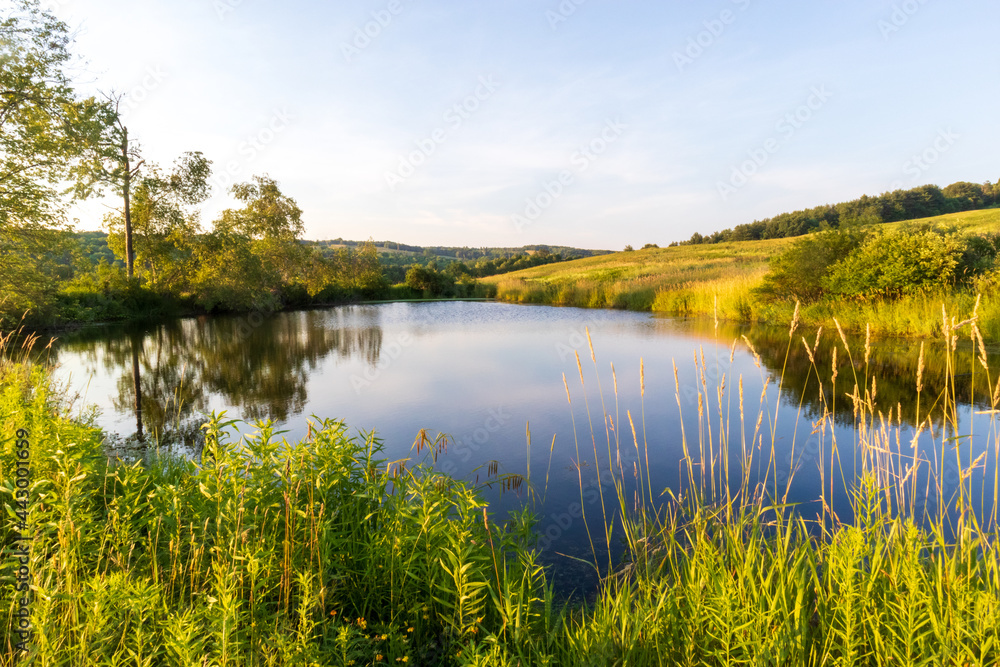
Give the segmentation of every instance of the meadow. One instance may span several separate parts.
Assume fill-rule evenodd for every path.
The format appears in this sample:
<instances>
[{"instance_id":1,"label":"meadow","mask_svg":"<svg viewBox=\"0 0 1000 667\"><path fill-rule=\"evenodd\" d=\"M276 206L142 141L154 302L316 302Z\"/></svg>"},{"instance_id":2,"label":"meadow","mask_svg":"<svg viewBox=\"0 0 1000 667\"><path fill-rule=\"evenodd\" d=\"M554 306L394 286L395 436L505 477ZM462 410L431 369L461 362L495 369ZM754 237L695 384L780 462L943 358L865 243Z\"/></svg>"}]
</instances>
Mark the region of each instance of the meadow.
<instances>
[{"instance_id":1,"label":"meadow","mask_svg":"<svg viewBox=\"0 0 1000 667\"><path fill-rule=\"evenodd\" d=\"M101 433L70 405L27 339L18 347L8 335L0 368L1 487L7 509L0 536L4 549L0 664L13 665L18 656L37 665L662 665L993 664L1000 660L1000 594L996 470L1000 436L994 420L988 434L961 431L953 378L967 372L991 375L975 312L970 319L944 318L949 380L927 403L915 434L878 401L870 338L852 342L837 328L832 360L812 356L818 346L789 331L788 350L805 346L820 384L820 467L830 476L838 474L851 493L852 517L832 512L833 478L824 484L817 513L801 512L786 501L794 470L778 478L769 427L781 405L743 394L742 379L722 377L717 387L701 380L696 432L683 433L685 484L662 490L646 471L614 465L623 447L649 457L644 431L645 403L628 408L628 428L580 427L575 446L592 450L606 480L600 517L605 529L592 533L593 567L603 575L599 591L584 600L557 600L538 562L530 496L546 491L542 477L492 474L487 482L525 496L525 510L507 518L488 514L481 487L440 474L427 465L448 442L417 439L411 461L386 461L374 433L351 434L341 421L315 420L303 442L287 442L266 422L239 443L229 437L229 420L216 414L205 424L205 447L196 459L150 455L136 460L107 459ZM854 441L838 443L832 428L833 403L847 400L854 406ZM580 362L579 377L566 380L567 400L597 403ZM28 610L32 635L22 656L16 631L21 608ZM17 469L30 466L30 498L19 506ZM957 464L960 484L948 487L936 472ZM19 530L31 536L23 562L14 554ZM13 594L18 576L31 581L29 598ZM956 354L958 336L972 341L972 354ZM624 543L625 559L610 562L610 546ZM988 399L994 416L1000 405L1000 381ZM911 380L923 390L923 358ZM28 463L16 464L23 444Z\"/></svg>"},{"instance_id":2,"label":"meadow","mask_svg":"<svg viewBox=\"0 0 1000 667\"><path fill-rule=\"evenodd\" d=\"M771 260L790 247L800 237L644 249L571 261L481 279L482 283L495 286L497 298L511 302L659 312L676 316L716 316L730 321L774 324L790 321L796 306L793 299L764 299L754 291L762 285ZM826 300L802 305L799 314L804 325L832 327L834 315L846 330L860 332L869 327L878 335L925 337L941 334L940 315L942 302L949 312L970 312L980 292L983 296L980 306L980 327L988 341L1000 341L1000 300L992 295L998 292L994 281L984 281L971 290L941 288L908 295L889 301ZM898 229L905 225L929 224L952 228L961 233L988 233L1000 230L1000 208L948 214L916 221L878 225L880 229Z\"/></svg>"}]
</instances>

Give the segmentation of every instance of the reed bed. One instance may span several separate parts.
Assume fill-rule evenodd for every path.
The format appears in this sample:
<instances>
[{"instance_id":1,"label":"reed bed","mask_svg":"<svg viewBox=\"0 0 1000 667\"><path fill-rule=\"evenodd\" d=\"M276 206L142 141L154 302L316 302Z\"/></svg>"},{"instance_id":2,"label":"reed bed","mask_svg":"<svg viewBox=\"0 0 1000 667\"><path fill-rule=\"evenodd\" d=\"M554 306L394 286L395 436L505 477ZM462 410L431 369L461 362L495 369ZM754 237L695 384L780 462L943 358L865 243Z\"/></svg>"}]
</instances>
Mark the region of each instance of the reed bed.
<instances>
[{"instance_id":1,"label":"reed bed","mask_svg":"<svg viewBox=\"0 0 1000 667\"><path fill-rule=\"evenodd\" d=\"M1000 557L997 534L1000 381L990 375L977 303L965 319L939 314L950 381L939 394L920 394L915 431L905 426L900 407L880 404L877 372L869 365L874 338L851 342L838 322L827 333L832 353L801 336L802 311L795 308L787 350L805 348L820 383L822 414L811 426L819 439L820 510L805 512L789 500L795 470L779 470L773 424L802 400L787 391L783 377L763 378L761 396L744 395L744 378L725 375L712 383L703 351L695 356L698 413L685 416L678 377L676 402L683 418L681 484L665 491L649 471L658 443L645 434L645 369L640 361L640 405L619 407L618 376L603 369L591 342L578 359L579 381L566 379L567 401L587 406L588 423L575 422L576 461L589 450L602 478L600 516L585 517L601 589L585 603L559 603L538 560L530 506L502 521L490 515L479 488L412 461L385 461L374 434L351 436L342 421L313 420L307 439L290 444L267 422L239 441L230 440L232 422L216 414L205 425L205 446L199 460L151 456L139 461L107 460L98 430L66 411L45 368L7 340L0 361L0 425L3 434L0 489L11 506L13 432L20 427L31 432L33 470L30 561L34 639L28 659L39 665L605 665L752 665L996 664L1000 659ZM954 378L966 372L986 374L991 391L990 429L970 433L960 414ZM0 664L14 664L14 595L6 584L0 595ZM489 466L489 483L544 496L542 479L500 476ZM847 442L834 427L835 411L846 405L855 423ZM730 362L741 344L755 354L750 341L719 342ZM415 456L447 446L420 435ZM628 471L621 464L621 450L631 448L639 465ZM15 521L8 515L0 537L9 548ZM972 342L969 358L958 359L959 336ZM6 557L1 575L11 582L13 564ZM958 483L946 483L944 470L957 470ZM922 392L922 362L912 381Z\"/></svg>"}]
</instances>

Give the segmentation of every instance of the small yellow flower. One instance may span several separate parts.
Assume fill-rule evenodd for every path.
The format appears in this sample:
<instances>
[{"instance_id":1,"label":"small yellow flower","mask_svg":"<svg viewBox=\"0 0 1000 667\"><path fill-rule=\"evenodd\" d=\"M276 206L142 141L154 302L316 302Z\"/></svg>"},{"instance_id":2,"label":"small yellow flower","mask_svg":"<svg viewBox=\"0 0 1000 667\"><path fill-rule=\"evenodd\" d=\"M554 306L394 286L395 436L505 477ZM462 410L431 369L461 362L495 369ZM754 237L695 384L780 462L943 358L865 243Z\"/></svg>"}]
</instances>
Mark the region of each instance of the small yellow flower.
<instances>
[{"instance_id":1,"label":"small yellow flower","mask_svg":"<svg viewBox=\"0 0 1000 667\"><path fill-rule=\"evenodd\" d=\"M376 654L375 659L378 661L382 661L383 659L383 655L381 654Z\"/></svg>"},{"instance_id":2,"label":"small yellow flower","mask_svg":"<svg viewBox=\"0 0 1000 667\"><path fill-rule=\"evenodd\" d=\"M358 618L357 621L357 625L362 629L366 629L367 625L366 619L362 618Z\"/></svg>"},{"instance_id":3,"label":"small yellow flower","mask_svg":"<svg viewBox=\"0 0 1000 667\"><path fill-rule=\"evenodd\" d=\"M414 632L414 628L413 627L409 627L407 630L407 633L411 633Z\"/></svg>"}]
</instances>

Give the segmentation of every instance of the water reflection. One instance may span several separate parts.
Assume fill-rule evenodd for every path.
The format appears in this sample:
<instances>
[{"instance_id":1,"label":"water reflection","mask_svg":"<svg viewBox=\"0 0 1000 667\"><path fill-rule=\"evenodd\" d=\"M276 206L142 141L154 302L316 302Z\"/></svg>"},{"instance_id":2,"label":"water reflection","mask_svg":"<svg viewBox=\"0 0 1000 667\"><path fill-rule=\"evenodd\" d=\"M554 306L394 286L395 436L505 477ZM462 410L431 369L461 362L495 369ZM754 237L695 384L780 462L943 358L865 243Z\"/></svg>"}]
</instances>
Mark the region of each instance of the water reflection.
<instances>
[{"instance_id":1,"label":"water reflection","mask_svg":"<svg viewBox=\"0 0 1000 667\"><path fill-rule=\"evenodd\" d=\"M787 328L756 326L746 328L720 323L717 337L724 342L737 341L738 346L745 347L745 340L750 342L768 373L776 380L781 379L783 393L802 403L803 415L812 420L820 418L827 407L840 425L853 425L855 421L852 404L848 397L857 385L861 392L877 378L876 405L884 414L900 412L904 424L914 427L930 418L935 425L941 426L939 397L947 390L960 404L971 405L981 410L990 408L995 387L990 387L990 378L978 361L971 340L961 340L953 355L961 365L954 374L954 387L947 381L948 355L944 340L913 341L902 339L871 340L866 357L865 335L846 336L847 349L837 330L797 330L790 339ZM715 335L714 323L707 321L690 321L691 329L707 337ZM1000 368L1000 351L993 348L987 353L990 368ZM918 397L917 380L922 346L923 350L922 387ZM837 348L837 383L833 383L834 348Z\"/></svg>"},{"instance_id":2,"label":"water reflection","mask_svg":"<svg viewBox=\"0 0 1000 667\"><path fill-rule=\"evenodd\" d=\"M87 330L67 337L57 346L54 361L76 355L90 375L100 372L117 375L116 390L109 403L116 413L134 415L134 431L126 440L133 444L143 442L148 434L159 442L195 446L206 412L222 407L231 410L247 421L270 419L281 423L303 412L308 402L308 378L330 354L347 359L358 357L374 368L380 362L383 334L378 324L338 326L327 311L308 311L265 318L251 316L185 319L150 327L126 326Z\"/></svg>"},{"instance_id":3,"label":"water reflection","mask_svg":"<svg viewBox=\"0 0 1000 667\"><path fill-rule=\"evenodd\" d=\"M285 423L308 410L310 379L318 375L331 358L347 364L360 363L369 370L360 376L371 379L388 359L383 359L385 309L371 306L240 317L206 317L178 320L155 326L94 327L64 337L51 352L55 361L73 359L74 367L90 375L115 376L115 390L106 406L118 416L106 422L121 433L128 413L134 426L121 435L140 443L147 438L195 446L206 413L224 408L250 422L263 418ZM885 413L892 411L912 428L931 417L941 426L935 400L946 390L953 391L959 402L988 410L993 389L982 369L959 369L954 387L946 386L947 354L943 341L926 341L923 352L922 390L918 396L916 381L921 344L903 340L879 340L869 347L867 366L864 337L851 338L847 353L837 332L797 331L790 344L787 328L743 327L697 320L682 323L651 318L633 321L623 325L634 334L655 339L683 334L693 347L736 345L741 351L749 341L768 375L782 383L782 395L800 407L804 417L816 421L829 409L838 425L854 425L853 407L847 396L877 378L877 406ZM408 323L417 337L434 328L434 318L412 318L410 311L401 318L389 316L387 324L394 328ZM718 368L709 368L710 380L719 381L726 359L720 359ZM837 383L832 383L834 350L837 347ZM975 356L960 348L958 358L970 360ZM989 359L995 369L1000 361L994 350ZM321 392L330 391L328 384L318 387ZM447 350L433 353L447 357ZM684 388L690 394L694 382Z\"/></svg>"}]
</instances>

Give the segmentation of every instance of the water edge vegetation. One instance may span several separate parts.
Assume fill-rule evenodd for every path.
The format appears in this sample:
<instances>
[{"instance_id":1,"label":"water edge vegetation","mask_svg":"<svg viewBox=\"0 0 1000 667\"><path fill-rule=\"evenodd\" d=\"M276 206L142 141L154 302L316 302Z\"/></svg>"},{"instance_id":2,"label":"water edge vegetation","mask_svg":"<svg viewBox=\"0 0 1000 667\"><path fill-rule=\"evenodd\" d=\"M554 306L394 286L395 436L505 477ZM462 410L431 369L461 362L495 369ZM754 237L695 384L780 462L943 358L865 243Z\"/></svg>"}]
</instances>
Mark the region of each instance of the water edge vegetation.
<instances>
[{"instance_id":1,"label":"water edge vegetation","mask_svg":"<svg viewBox=\"0 0 1000 667\"><path fill-rule=\"evenodd\" d=\"M832 479L825 480L814 517L786 502L794 469L779 484L769 426L782 404L744 396L738 377L699 387L698 434L683 435L685 485L662 492L644 470L626 471L615 465L615 452L626 446L648 456L643 406L628 412L627 427L576 433L577 446L590 447L612 483L601 504L604 530L593 534L594 564L604 577L595 598L566 605L555 598L535 555L530 506L504 521L489 515L476 487L435 472L418 457L447 443L419 441L414 461L380 461L379 440L371 433L351 437L342 422L316 419L303 442L287 443L266 422L239 444L228 439L228 420L217 414L205 425L205 445L198 460L151 456L141 461L108 460L102 453L102 435L65 403L44 365L30 360L31 337L17 350L7 337L0 374L3 440L2 487L7 507L15 506L14 444L19 427L30 433L32 472L29 514L32 648L35 664L263 664L582 664L988 664L1000 659L1000 565L996 455L1000 442L995 420L988 432L966 433L960 428L954 378L967 370L994 383L975 312L969 320L943 316L948 376L914 432L878 398L877 375L870 366L871 339L852 347L843 331L829 365L813 355L818 345L797 337L798 317L789 330L788 349L804 347L820 384L820 466L831 476L856 464L859 475L843 477L851 493L851 518L832 512ZM14 664L17 603L12 586L3 587L5 664ZM856 425L852 442L838 442L831 425L834 403L849 400ZM508 474L491 479L513 493L542 489L542 480ZM6 553L19 519L9 510L1 530ZM607 548L619 539L625 543L625 560L610 563ZM582 363L579 386L566 381L568 402L586 391ZM994 421L1000 402L999 381L987 399ZM959 471L956 487L939 478L946 465ZM972 354L957 356L959 335L969 338ZM911 381L924 392L922 362ZM8 557L2 574L13 581L15 564ZM762 482L749 473L762 463L768 472Z\"/></svg>"}]
</instances>

